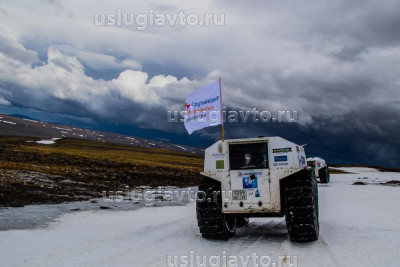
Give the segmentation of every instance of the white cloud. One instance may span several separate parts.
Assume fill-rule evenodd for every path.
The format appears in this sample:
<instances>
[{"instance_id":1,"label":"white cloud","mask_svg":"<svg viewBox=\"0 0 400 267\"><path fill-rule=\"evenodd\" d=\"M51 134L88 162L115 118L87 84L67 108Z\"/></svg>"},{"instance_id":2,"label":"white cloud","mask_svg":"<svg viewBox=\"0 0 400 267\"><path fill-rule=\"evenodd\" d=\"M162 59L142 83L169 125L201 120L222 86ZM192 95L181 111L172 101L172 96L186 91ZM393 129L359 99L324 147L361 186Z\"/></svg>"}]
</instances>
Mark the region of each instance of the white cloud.
<instances>
[{"instance_id":1,"label":"white cloud","mask_svg":"<svg viewBox=\"0 0 400 267\"><path fill-rule=\"evenodd\" d=\"M9 106L11 105L11 103L5 99L1 97L0 98L0 105Z\"/></svg>"},{"instance_id":2,"label":"white cloud","mask_svg":"<svg viewBox=\"0 0 400 267\"><path fill-rule=\"evenodd\" d=\"M0 34L0 52L7 55L8 58L14 60L19 61L24 64L30 64L34 63L38 61L38 57L37 52L25 49L22 44L15 39L11 37L1 36Z\"/></svg>"},{"instance_id":3,"label":"white cloud","mask_svg":"<svg viewBox=\"0 0 400 267\"><path fill-rule=\"evenodd\" d=\"M193 86L189 86L191 82L186 78L179 80L175 77L171 76L158 75L149 80L148 73L129 69L121 72L118 78L108 81L101 79L94 79L85 74L85 68L76 56L66 56L55 46L51 46L47 54L47 61L38 66L27 65L22 62L11 59L5 53L0 53L4 60L0 62L0 80L8 84L13 84L12 88L4 88L1 94L17 104L45 109L49 106L48 99L53 98L63 101L72 101L93 113L94 116L102 117L104 113L110 112L115 102L125 99L133 104L137 104L153 108L166 107L174 103L177 98L183 102L185 96ZM62 112L57 107L53 107L55 112ZM73 108L69 112L74 113ZM175 94L175 98L170 95Z\"/></svg>"},{"instance_id":4,"label":"white cloud","mask_svg":"<svg viewBox=\"0 0 400 267\"><path fill-rule=\"evenodd\" d=\"M70 56L75 56L84 66L99 70L114 70L135 69L137 70L142 68L141 64L136 60L128 59L118 60L115 56L98 53L89 51L81 50L76 49L71 46L63 45L65 46L53 46L59 49L64 54Z\"/></svg>"}]
</instances>

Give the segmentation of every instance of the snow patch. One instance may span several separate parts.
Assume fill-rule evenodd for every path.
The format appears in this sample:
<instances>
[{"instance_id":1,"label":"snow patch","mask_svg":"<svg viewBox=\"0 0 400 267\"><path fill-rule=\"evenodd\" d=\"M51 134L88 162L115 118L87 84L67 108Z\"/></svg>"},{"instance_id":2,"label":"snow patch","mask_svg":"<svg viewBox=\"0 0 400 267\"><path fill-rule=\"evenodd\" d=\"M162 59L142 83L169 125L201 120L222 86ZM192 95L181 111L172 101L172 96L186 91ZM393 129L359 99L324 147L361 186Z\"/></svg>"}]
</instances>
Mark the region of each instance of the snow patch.
<instances>
[{"instance_id":1,"label":"snow patch","mask_svg":"<svg viewBox=\"0 0 400 267\"><path fill-rule=\"evenodd\" d=\"M57 130L71 131L71 129L58 127L54 126L53 126L50 128L59 129Z\"/></svg>"},{"instance_id":2,"label":"snow patch","mask_svg":"<svg viewBox=\"0 0 400 267\"><path fill-rule=\"evenodd\" d=\"M36 141L36 143L41 144L50 145L51 144L55 144L55 141L50 139L51 140L44 140Z\"/></svg>"},{"instance_id":3,"label":"snow patch","mask_svg":"<svg viewBox=\"0 0 400 267\"><path fill-rule=\"evenodd\" d=\"M39 121L31 120L32 119L27 119L23 118L23 120L37 123Z\"/></svg>"},{"instance_id":4,"label":"snow patch","mask_svg":"<svg viewBox=\"0 0 400 267\"><path fill-rule=\"evenodd\" d=\"M54 142L63 138L53 138L49 139L45 139L37 141L35 142L39 144L52 145L50 144L54 144L56 143Z\"/></svg>"},{"instance_id":5,"label":"snow patch","mask_svg":"<svg viewBox=\"0 0 400 267\"><path fill-rule=\"evenodd\" d=\"M15 125L18 124L13 122L2 120L0 120L0 122L6 123L9 124Z\"/></svg>"},{"instance_id":6,"label":"snow patch","mask_svg":"<svg viewBox=\"0 0 400 267\"><path fill-rule=\"evenodd\" d=\"M188 150L186 148L181 146L175 145L174 146L176 147L184 150Z\"/></svg>"}]
</instances>

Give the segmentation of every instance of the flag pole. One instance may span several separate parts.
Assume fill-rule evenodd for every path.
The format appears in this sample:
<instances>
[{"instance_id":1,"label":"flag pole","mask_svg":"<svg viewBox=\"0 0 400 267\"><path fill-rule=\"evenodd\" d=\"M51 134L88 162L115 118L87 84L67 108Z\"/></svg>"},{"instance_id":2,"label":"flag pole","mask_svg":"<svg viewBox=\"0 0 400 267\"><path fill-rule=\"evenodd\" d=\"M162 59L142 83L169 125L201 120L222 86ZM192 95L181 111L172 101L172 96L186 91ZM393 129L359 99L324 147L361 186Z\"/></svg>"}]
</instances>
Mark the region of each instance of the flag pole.
<instances>
[{"instance_id":1,"label":"flag pole","mask_svg":"<svg viewBox=\"0 0 400 267\"><path fill-rule=\"evenodd\" d=\"M223 116L222 95L222 86L221 77L219 77L219 82L220 96L220 100L221 112L220 110L221 116L221 122L222 138L222 142L224 142L224 129Z\"/></svg>"}]
</instances>

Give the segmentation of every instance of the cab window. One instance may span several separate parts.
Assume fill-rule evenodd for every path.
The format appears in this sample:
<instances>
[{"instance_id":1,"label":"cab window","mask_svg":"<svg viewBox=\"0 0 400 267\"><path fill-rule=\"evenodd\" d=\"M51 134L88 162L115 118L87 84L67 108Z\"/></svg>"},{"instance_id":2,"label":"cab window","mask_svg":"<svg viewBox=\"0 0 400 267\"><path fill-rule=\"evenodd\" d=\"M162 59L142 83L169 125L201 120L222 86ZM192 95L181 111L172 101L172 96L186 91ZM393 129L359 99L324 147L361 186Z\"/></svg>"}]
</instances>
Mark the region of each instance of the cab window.
<instances>
[{"instance_id":1,"label":"cab window","mask_svg":"<svg viewBox=\"0 0 400 267\"><path fill-rule=\"evenodd\" d=\"M268 163L267 142L261 143L237 144L229 144L229 152L230 168L231 170L252 169L261 169L268 168L269 164Z\"/></svg>"}]
</instances>

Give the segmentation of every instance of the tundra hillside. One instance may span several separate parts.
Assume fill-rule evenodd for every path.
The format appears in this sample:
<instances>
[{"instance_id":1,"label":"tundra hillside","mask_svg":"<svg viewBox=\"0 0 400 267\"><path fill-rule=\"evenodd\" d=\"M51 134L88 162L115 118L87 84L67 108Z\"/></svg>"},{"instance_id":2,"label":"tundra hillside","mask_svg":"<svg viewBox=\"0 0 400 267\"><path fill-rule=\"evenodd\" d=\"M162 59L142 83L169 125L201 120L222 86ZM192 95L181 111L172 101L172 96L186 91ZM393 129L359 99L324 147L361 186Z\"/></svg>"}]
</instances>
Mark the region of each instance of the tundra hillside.
<instances>
[{"instance_id":1,"label":"tundra hillside","mask_svg":"<svg viewBox=\"0 0 400 267\"><path fill-rule=\"evenodd\" d=\"M111 191L124 190L125 186L132 188L139 186L172 186L183 187L197 185L201 178L199 174L203 165L203 156L198 154L143 147L119 145L94 141L68 138L57 140L55 144L44 145L35 142L41 139L29 137L0 136L0 206L22 206L30 204L58 203L68 201L85 200L95 197L100 197L103 191Z\"/></svg>"}]
</instances>

